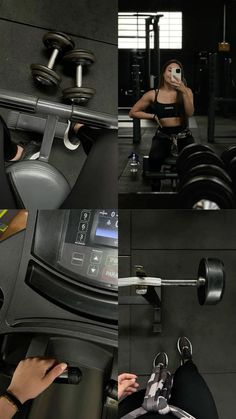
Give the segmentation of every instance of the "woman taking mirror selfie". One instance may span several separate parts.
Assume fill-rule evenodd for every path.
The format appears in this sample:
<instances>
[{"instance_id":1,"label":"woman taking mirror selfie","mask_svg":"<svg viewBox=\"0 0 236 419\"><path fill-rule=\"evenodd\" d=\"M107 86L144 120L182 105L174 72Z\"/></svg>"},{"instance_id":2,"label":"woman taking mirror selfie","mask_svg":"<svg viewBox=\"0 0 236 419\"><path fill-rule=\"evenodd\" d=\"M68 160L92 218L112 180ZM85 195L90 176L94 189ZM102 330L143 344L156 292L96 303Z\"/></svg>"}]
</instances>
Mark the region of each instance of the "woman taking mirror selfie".
<instances>
[{"instance_id":1,"label":"woman taking mirror selfie","mask_svg":"<svg viewBox=\"0 0 236 419\"><path fill-rule=\"evenodd\" d=\"M160 76L159 85L156 90L151 90L144 94L140 100L134 105L130 111L129 116L133 118L152 120L158 124L157 130L152 140L152 144L149 155L149 165L151 171L160 171L163 163L167 157L178 153L186 146L194 142L192 134L188 127L188 118L192 116L194 112L193 95L191 89L187 87L184 77L183 66L178 60L169 60L162 68ZM156 180L152 186L155 191L160 190L160 180ZM147 110L151 108L152 113Z\"/></svg>"}]
</instances>

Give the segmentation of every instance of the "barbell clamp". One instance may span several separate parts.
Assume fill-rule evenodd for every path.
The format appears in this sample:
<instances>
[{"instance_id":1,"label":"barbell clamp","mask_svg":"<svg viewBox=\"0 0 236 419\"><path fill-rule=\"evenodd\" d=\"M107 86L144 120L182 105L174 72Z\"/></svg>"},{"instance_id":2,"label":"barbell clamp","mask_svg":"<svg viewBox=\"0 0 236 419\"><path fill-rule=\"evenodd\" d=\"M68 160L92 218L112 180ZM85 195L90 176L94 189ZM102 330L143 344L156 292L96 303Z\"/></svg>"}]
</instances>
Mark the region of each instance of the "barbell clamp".
<instances>
[{"instance_id":1,"label":"barbell clamp","mask_svg":"<svg viewBox=\"0 0 236 419\"><path fill-rule=\"evenodd\" d=\"M144 279L147 275L142 265L135 265L136 271L136 276L141 279L143 278ZM140 295L144 295L143 296L147 294L148 288L146 285L137 285L136 288L136 294Z\"/></svg>"}]
</instances>

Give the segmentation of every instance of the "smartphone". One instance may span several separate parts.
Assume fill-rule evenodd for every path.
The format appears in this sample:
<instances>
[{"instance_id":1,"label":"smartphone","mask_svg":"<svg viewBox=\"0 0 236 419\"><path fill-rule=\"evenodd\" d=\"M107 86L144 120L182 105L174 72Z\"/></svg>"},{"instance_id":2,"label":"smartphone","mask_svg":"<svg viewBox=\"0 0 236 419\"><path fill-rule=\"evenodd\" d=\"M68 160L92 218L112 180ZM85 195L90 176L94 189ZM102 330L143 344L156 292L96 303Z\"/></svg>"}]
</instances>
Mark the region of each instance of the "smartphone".
<instances>
[{"instance_id":1,"label":"smartphone","mask_svg":"<svg viewBox=\"0 0 236 419\"><path fill-rule=\"evenodd\" d=\"M178 78L180 82L182 79L181 69L179 68L174 68L176 67L172 68L171 69L171 80L174 81L175 81L175 78L174 77Z\"/></svg>"}]
</instances>

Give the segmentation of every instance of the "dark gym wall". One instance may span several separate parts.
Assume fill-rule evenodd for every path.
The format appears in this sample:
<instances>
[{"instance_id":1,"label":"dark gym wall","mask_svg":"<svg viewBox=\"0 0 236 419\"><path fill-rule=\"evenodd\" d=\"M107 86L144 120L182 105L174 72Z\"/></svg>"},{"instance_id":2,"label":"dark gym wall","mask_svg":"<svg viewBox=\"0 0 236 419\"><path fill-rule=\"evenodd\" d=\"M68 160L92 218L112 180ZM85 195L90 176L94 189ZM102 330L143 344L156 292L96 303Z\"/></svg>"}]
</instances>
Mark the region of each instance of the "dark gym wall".
<instances>
[{"instance_id":1,"label":"dark gym wall","mask_svg":"<svg viewBox=\"0 0 236 419\"><path fill-rule=\"evenodd\" d=\"M62 82L59 89L50 91L34 83L31 76L30 67L31 63L47 64L49 57L48 53L42 42L42 36L49 30L57 30L71 35L77 48L84 48L93 51L96 57L96 62L85 72L82 85L96 88L96 95L88 102L87 107L100 111L117 114L117 5L116 0L111 2L107 0L101 2L97 0L70 0L66 1L60 0L24 0L23 4L17 0L0 0L0 30L1 46L0 69L0 88L32 94L36 96L54 101L61 101L63 88L74 86L75 72L65 73L62 63L56 65L56 69L62 77Z\"/></svg>"},{"instance_id":2,"label":"dark gym wall","mask_svg":"<svg viewBox=\"0 0 236 419\"><path fill-rule=\"evenodd\" d=\"M139 376L139 381L143 387L151 370L152 360L157 352L166 350L169 356L170 368L172 372L180 364L176 349L176 339L182 334L186 335L192 340L194 351L194 358L200 370L210 386L216 401L220 417L230 417L229 406L234 403L236 387L236 363L234 354L236 343L236 324L235 307L236 285L235 279L236 265L236 244L234 231L236 230L236 211L207 212L149 210L121 210L119 216L119 277L131 276L135 274L135 265L143 265L148 275L162 278L177 279L191 278L196 279L199 261L203 257L215 257L220 259L224 262L226 275L226 288L223 300L216 306L200 306L197 299L197 289L190 287L162 287L162 333L154 334L152 329L153 321L153 310L150 305L146 304L144 298L142 305L123 305L120 296L135 295L135 289L123 288L119 290L119 365L120 371L133 372ZM222 355L222 351L227 351L229 361ZM227 383L228 393L223 388L222 382Z\"/></svg>"},{"instance_id":3,"label":"dark gym wall","mask_svg":"<svg viewBox=\"0 0 236 419\"><path fill-rule=\"evenodd\" d=\"M117 44L117 35L115 25L113 29L110 25L115 23L117 18L116 12L117 10L116 2L110 3L106 1L92 0L81 0L53 1L44 0L39 2L30 0L24 0L24 7L20 6L16 0L3 0L0 2L1 10L1 18L47 29L56 30L60 31L63 27L64 31L79 37L102 41L111 44Z\"/></svg>"},{"instance_id":4,"label":"dark gym wall","mask_svg":"<svg viewBox=\"0 0 236 419\"><path fill-rule=\"evenodd\" d=\"M176 58L183 62L186 78L189 86L194 90L196 89L197 71L197 54L201 51L213 52L218 50L218 42L223 41L223 0L217 0L213 2L201 0L186 1L182 0L166 0L154 1L150 0L145 2L130 0L132 1L119 0L119 12L138 11L142 12L155 11L183 11L183 46L182 50L161 50L160 54L161 58L161 64L172 58ZM235 24L236 14L236 2L231 0L227 2L226 41L230 43L231 47L232 65L236 79L236 45L234 45L236 37L236 28ZM122 74L129 70L129 50L119 50L119 70L122 66ZM126 85L121 74L119 81L119 86ZM124 66L127 62L127 68ZM119 106L125 106L120 103ZM121 99L119 96L119 103Z\"/></svg>"}]
</instances>

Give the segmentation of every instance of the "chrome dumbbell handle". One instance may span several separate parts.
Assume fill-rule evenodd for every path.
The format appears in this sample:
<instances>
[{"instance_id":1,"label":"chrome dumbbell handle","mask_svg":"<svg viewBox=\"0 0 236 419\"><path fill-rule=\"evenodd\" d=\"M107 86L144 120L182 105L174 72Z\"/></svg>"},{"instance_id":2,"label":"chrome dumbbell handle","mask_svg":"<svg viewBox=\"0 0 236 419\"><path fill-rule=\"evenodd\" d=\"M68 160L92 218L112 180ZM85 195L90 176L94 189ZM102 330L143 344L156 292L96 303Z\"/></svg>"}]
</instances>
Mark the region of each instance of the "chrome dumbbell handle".
<instances>
[{"instance_id":1,"label":"chrome dumbbell handle","mask_svg":"<svg viewBox=\"0 0 236 419\"><path fill-rule=\"evenodd\" d=\"M82 85L82 65L78 65L76 68L76 85L77 87L81 87Z\"/></svg>"},{"instance_id":2,"label":"chrome dumbbell handle","mask_svg":"<svg viewBox=\"0 0 236 419\"><path fill-rule=\"evenodd\" d=\"M59 53L59 49L55 48L52 53L47 66L49 69L53 69L53 68L55 64L56 59Z\"/></svg>"}]
</instances>

